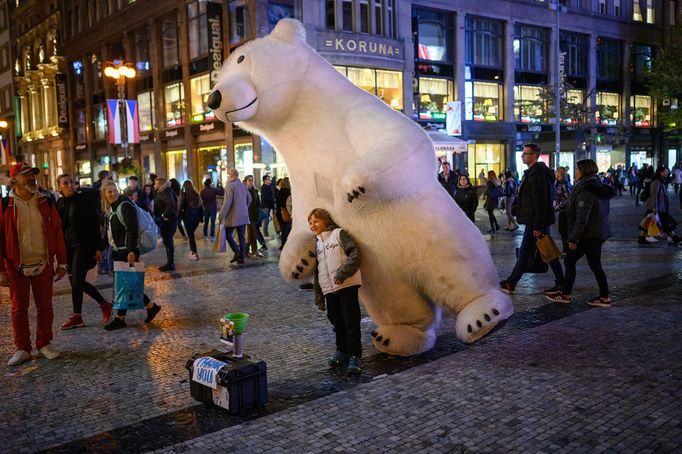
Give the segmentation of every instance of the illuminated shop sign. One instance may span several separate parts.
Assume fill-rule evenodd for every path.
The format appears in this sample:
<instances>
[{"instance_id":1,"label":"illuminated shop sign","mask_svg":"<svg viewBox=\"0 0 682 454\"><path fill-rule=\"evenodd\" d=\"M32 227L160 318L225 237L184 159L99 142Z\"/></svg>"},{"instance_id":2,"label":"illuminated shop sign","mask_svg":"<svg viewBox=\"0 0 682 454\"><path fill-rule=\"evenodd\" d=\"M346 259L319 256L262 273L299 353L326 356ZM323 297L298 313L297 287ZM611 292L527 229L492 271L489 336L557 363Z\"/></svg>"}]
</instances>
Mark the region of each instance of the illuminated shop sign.
<instances>
[{"instance_id":1,"label":"illuminated shop sign","mask_svg":"<svg viewBox=\"0 0 682 454\"><path fill-rule=\"evenodd\" d=\"M402 60L401 43L393 40L382 39L377 37L363 36L351 34L319 33L318 42L318 50L326 52L383 57L390 57Z\"/></svg>"},{"instance_id":2,"label":"illuminated shop sign","mask_svg":"<svg viewBox=\"0 0 682 454\"><path fill-rule=\"evenodd\" d=\"M220 4L209 2L206 5L206 11L209 31L208 38L208 47L210 55L210 76L211 86L213 86L217 80L219 72L222 68L223 56L222 31L222 9Z\"/></svg>"}]
</instances>

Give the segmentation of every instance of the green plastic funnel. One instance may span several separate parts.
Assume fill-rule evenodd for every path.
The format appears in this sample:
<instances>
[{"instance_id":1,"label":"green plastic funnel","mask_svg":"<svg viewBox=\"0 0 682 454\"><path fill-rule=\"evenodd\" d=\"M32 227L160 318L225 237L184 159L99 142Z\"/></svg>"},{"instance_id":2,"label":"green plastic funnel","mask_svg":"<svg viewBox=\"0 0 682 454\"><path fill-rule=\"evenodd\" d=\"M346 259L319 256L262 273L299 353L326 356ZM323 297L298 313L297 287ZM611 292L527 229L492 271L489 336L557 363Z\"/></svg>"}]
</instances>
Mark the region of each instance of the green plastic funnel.
<instances>
[{"instance_id":1,"label":"green plastic funnel","mask_svg":"<svg viewBox=\"0 0 682 454\"><path fill-rule=\"evenodd\" d=\"M229 313L224 315L224 319L231 320L234 324L234 330L235 334L240 335L245 331L249 317L249 314L241 312L235 313Z\"/></svg>"}]
</instances>

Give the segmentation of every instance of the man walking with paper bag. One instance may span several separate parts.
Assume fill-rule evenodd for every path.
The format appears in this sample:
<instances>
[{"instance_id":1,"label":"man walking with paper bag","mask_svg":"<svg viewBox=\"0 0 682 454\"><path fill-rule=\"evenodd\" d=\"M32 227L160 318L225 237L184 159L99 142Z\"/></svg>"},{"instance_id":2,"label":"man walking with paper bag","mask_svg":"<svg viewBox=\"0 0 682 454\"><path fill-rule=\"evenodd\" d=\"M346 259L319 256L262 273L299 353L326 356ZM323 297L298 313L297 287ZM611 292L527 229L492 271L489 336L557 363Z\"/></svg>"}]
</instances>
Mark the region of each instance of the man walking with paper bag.
<instances>
[{"instance_id":1,"label":"man walking with paper bag","mask_svg":"<svg viewBox=\"0 0 682 454\"><path fill-rule=\"evenodd\" d=\"M500 282L502 292L512 295L518 282L524 274L526 265L531 255L537 247L535 243L537 239L549 234L549 228L555 221L553 202L553 190L552 186L554 179L553 173L543 162L539 161L540 149L535 143L524 144L522 160L529 167L524 173L516 202L517 222L526 226L515 266L508 278ZM563 270L558 257L548 263L555 276L555 285L543 292L547 295L552 295L560 293L564 280Z\"/></svg>"}]
</instances>

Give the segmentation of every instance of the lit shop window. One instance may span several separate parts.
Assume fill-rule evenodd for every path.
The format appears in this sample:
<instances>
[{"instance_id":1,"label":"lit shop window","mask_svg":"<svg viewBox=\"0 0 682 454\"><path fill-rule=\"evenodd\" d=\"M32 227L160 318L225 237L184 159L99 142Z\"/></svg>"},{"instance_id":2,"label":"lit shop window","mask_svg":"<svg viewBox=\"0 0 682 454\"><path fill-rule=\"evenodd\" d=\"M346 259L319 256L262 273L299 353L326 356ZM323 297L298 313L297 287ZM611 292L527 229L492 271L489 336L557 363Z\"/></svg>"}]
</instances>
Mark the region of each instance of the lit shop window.
<instances>
[{"instance_id":1,"label":"lit shop window","mask_svg":"<svg viewBox=\"0 0 682 454\"><path fill-rule=\"evenodd\" d=\"M230 0L229 4L230 32L231 30L230 41L230 45L233 46L249 39L251 34L250 27L249 7L248 6L246 0Z\"/></svg>"},{"instance_id":2,"label":"lit shop window","mask_svg":"<svg viewBox=\"0 0 682 454\"><path fill-rule=\"evenodd\" d=\"M149 131L153 130L155 121L154 96L153 91L149 91L145 92L138 93L139 128L141 132Z\"/></svg>"},{"instance_id":3,"label":"lit shop window","mask_svg":"<svg viewBox=\"0 0 682 454\"><path fill-rule=\"evenodd\" d=\"M183 150L169 150L166 154L167 174L169 179L174 178L182 183L187 177L187 155L186 150L182 149Z\"/></svg>"},{"instance_id":4,"label":"lit shop window","mask_svg":"<svg viewBox=\"0 0 682 454\"><path fill-rule=\"evenodd\" d=\"M77 143L82 144L87 142L86 131L86 121L85 110L78 110L76 113L76 129Z\"/></svg>"},{"instance_id":5,"label":"lit shop window","mask_svg":"<svg viewBox=\"0 0 682 454\"><path fill-rule=\"evenodd\" d=\"M164 87L165 103L166 125L168 127L174 127L184 125L184 113L185 109L184 94L184 88L181 82L167 85Z\"/></svg>"},{"instance_id":6,"label":"lit shop window","mask_svg":"<svg viewBox=\"0 0 682 454\"><path fill-rule=\"evenodd\" d=\"M545 103L542 98L542 88L537 86L532 86L518 85L514 87L514 113L517 122L526 123L542 123L545 118Z\"/></svg>"},{"instance_id":7,"label":"lit shop window","mask_svg":"<svg viewBox=\"0 0 682 454\"><path fill-rule=\"evenodd\" d=\"M567 124L578 124L584 122L584 92L581 90L568 90L566 94L566 98L568 106L568 114L564 113L566 117L562 118L562 123Z\"/></svg>"},{"instance_id":8,"label":"lit shop window","mask_svg":"<svg viewBox=\"0 0 682 454\"><path fill-rule=\"evenodd\" d=\"M103 140L107 138L108 131L107 126L107 113L105 105L101 104L94 107L94 126L95 140Z\"/></svg>"},{"instance_id":9,"label":"lit shop window","mask_svg":"<svg viewBox=\"0 0 682 454\"><path fill-rule=\"evenodd\" d=\"M395 110L402 110L403 106L402 85L403 87L402 73L398 71L381 70L368 68L346 67L336 66L337 70L344 75L355 85L371 94L375 95Z\"/></svg>"},{"instance_id":10,"label":"lit shop window","mask_svg":"<svg viewBox=\"0 0 682 454\"><path fill-rule=\"evenodd\" d=\"M485 82L465 82L465 95L466 99L465 108L465 118L468 120L493 122L502 120L501 103L503 98L502 91L503 89L501 84Z\"/></svg>"},{"instance_id":11,"label":"lit shop window","mask_svg":"<svg viewBox=\"0 0 682 454\"><path fill-rule=\"evenodd\" d=\"M419 91L420 95L419 110L419 119L424 120L434 120L443 121L446 117L446 103L453 100L453 82L450 80L423 77L419 79Z\"/></svg>"},{"instance_id":12,"label":"lit shop window","mask_svg":"<svg viewBox=\"0 0 682 454\"><path fill-rule=\"evenodd\" d=\"M630 97L630 121L633 126L645 128L651 127L652 121L652 99L650 96L634 95Z\"/></svg>"},{"instance_id":13,"label":"lit shop window","mask_svg":"<svg viewBox=\"0 0 682 454\"><path fill-rule=\"evenodd\" d=\"M615 126L619 119L619 115L620 95L616 93L611 93L601 92L596 94L596 108L595 117L598 124L605 126Z\"/></svg>"},{"instance_id":14,"label":"lit shop window","mask_svg":"<svg viewBox=\"0 0 682 454\"><path fill-rule=\"evenodd\" d=\"M484 143L468 144L468 167L472 182L476 186L482 183L477 177L482 171L487 177L487 172L493 170L498 176L504 168L503 163L503 158L505 149L503 144Z\"/></svg>"},{"instance_id":15,"label":"lit shop window","mask_svg":"<svg viewBox=\"0 0 682 454\"><path fill-rule=\"evenodd\" d=\"M191 105L191 115L192 123L201 123L205 121L211 121L215 119L215 115L207 105L208 98L211 92L210 85L210 74L207 74L190 79Z\"/></svg>"}]
</instances>

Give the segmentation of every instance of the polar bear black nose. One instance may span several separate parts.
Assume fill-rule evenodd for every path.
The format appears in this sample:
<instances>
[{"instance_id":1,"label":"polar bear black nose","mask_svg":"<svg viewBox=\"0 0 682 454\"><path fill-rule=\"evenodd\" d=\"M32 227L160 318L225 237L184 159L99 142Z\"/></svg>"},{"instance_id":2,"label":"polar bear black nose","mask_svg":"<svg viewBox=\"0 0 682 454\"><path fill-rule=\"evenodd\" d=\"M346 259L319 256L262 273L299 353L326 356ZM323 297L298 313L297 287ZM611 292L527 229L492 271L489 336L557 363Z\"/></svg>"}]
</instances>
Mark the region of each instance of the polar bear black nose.
<instances>
[{"instance_id":1,"label":"polar bear black nose","mask_svg":"<svg viewBox=\"0 0 682 454\"><path fill-rule=\"evenodd\" d=\"M219 108L221 104L222 98L221 94L219 90L215 90L209 95L207 103L209 108L214 109L215 109Z\"/></svg>"}]
</instances>

